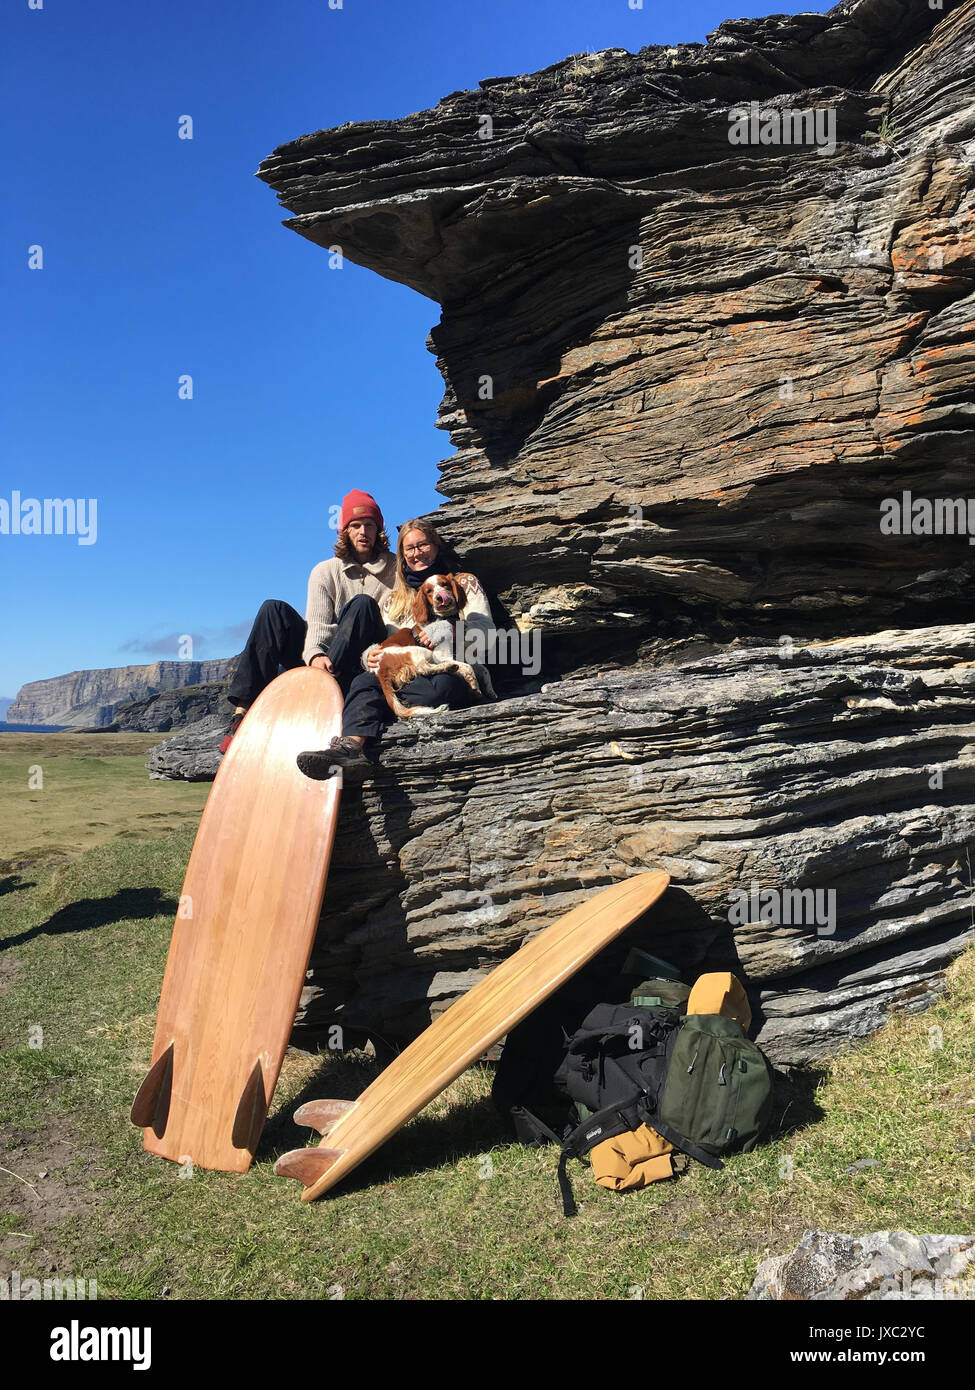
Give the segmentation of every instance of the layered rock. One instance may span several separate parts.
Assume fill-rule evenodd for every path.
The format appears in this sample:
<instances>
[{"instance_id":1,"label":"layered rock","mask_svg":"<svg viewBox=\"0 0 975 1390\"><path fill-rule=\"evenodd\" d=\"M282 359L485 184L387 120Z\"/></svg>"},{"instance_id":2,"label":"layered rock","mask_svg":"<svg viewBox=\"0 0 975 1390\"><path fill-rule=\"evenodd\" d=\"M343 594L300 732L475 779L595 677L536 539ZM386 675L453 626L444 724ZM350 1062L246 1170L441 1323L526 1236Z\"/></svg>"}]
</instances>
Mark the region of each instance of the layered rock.
<instances>
[{"instance_id":1,"label":"layered rock","mask_svg":"<svg viewBox=\"0 0 975 1390\"><path fill-rule=\"evenodd\" d=\"M440 301L443 313L429 340L447 385L439 417L457 451L442 466L440 524L520 618L541 632L548 669L567 677L542 692L389 730L378 767L359 790L348 785L298 1034L314 1038L335 1022L394 1040L407 1037L520 943L598 887L649 866L669 869L675 886L630 936L692 975L730 966L747 981L760 1043L783 1066L823 1057L874 1030L893 1009L921 1010L944 989L944 965L972 940L975 744L968 491L975 263L975 0L941 12L903 0L856 0L826 14L726 22L702 45L587 54L524 78L493 78L400 121L354 123L282 145L260 168L302 235ZM729 110L742 107L768 133L786 113L807 110L836 121L836 146L731 143ZM158 775L203 775L217 764L215 733L201 730L152 753Z\"/></svg>"},{"instance_id":2,"label":"layered rock","mask_svg":"<svg viewBox=\"0 0 975 1390\"><path fill-rule=\"evenodd\" d=\"M103 727L112 723L120 706L145 699L161 692L226 680L234 668L237 657L197 661L159 661L146 665L78 671L52 678L28 683L22 686L7 712L7 722L39 726L47 724L69 727ZM159 724L151 727L163 729L174 726Z\"/></svg>"},{"instance_id":3,"label":"layered rock","mask_svg":"<svg viewBox=\"0 0 975 1390\"><path fill-rule=\"evenodd\" d=\"M312 1028L337 1020L402 1038L524 940L601 885L651 866L669 870L675 888L638 929L642 942L692 976L703 968L734 968L748 981L760 1043L780 1065L821 1057L876 1029L892 1009L921 1010L943 990L943 967L975 937L970 847L975 841L975 625L914 632L893 631L818 647L730 652L669 671L630 671L561 683L539 695L395 727L384 743L381 764L359 793L347 788L302 1021ZM768 913L767 889L780 896Z\"/></svg>"},{"instance_id":4,"label":"layered rock","mask_svg":"<svg viewBox=\"0 0 975 1390\"><path fill-rule=\"evenodd\" d=\"M748 985L760 1044L783 1066L822 1057L875 1030L893 1010L920 1011L943 992L943 969L975 936L970 846L975 842L975 625L883 633L810 647L738 649L664 671L640 667L561 682L539 694L393 726L383 741L380 760L360 788L347 784L311 973L302 999L298 1036L325 1038L333 1022L396 1041L409 1036L522 942L599 887L651 866L669 870L674 888L626 938L675 963L690 980L702 969L733 968ZM219 732L190 731L152 750L171 775L182 759L198 778L202 756L216 767Z\"/></svg>"},{"instance_id":5,"label":"layered rock","mask_svg":"<svg viewBox=\"0 0 975 1390\"><path fill-rule=\"evenodd\" d=\"M187 728L205 721L208 727L226 729L232 709L226 695L228 684L226 680L162 691L145 699L119 706L112 723L106 727L105 732L130 731L153 732Z\"/></svg>"},{"instance_id":6,"label":"layered rock","mask_svg":"<svg viewBox=\"0 0 975 1390\"><path fill-rule=\"evenodd\" d=\"M228 729L229 721L224 714L218 712L207 716L189 726L182 732L148 750L146 765L150 779L165 780L209 781L215 777L221 762L220 745Z\"/></svg>"},{"instance_id":7,"label":"layered rock","mask_svg":"<svg viewBox=\"0 0 975 1390\"><path fill-rule=\"evenodd\" d=\"M451 499L435 517L522 621L558 635L549 652L563 670L599 651L621 657L693 625L724 641L743 631L811 635L968 618L975 556L964 534L885 534L880 506L889 498L964 499L970 476L975 258L975 4L935 12L910 0L859 0L828 12L725 22L707 43L580 55L528 76L491 78L400 121L357 122L279 146L257 171L293 215L284 225L440 302L443 313L429 340L446 384L438 421L456 449L442 464L439 490ZM729 110L753 102L766 112L814 110L835 115L835 154L812 144L730 144Z\"/></svg>"}]
</instances>

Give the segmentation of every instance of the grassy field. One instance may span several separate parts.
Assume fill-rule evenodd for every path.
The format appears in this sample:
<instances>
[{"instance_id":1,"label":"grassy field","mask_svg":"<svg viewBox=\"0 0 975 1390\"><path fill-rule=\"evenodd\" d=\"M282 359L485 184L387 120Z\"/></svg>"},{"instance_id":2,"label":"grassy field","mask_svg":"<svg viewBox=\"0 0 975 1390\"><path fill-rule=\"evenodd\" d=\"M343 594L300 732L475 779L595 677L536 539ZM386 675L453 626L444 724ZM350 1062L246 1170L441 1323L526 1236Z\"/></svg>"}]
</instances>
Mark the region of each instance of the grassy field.
<instances>
[{"instance_id":1,"label":"grassy field","mask_svg":"<svg viewBox=\"0 0 975 1390\"><path fill-rule=\"evenodd\" d=\"M791 1249L806 1228L973 1232L975 1127L975 949L952 966L948 997L923 1016L894 1018L878 1035L818 1070L779 1085L771 1141L713 1173L693 1164L683 1178L622 1197L596 1188L583 1165L572 1165L580 1215L570 1222L561 1216L554 1150L531 1150L509 1143L489 1104L490 1072L473 1068L326 1201L302 1205L297 1184L273 1177L274 1158L307 1138L289 1119L297 1100L326 1095L353 1096L375 1073L365 1054L311 1056L289 1051L256 1164L244 1176L188 1170L145 1154L127 1113L150 1056L155 1010L178 894L206 788L148 782L141 763L149 736L99 735L95 746L47 751L54 740L84 736L13 736L24 746L1 748L0 824L14 835L0 903L0 1274L96 1278L100 1298L589 1299L740 1299L763 1257ZM29 826L20 812L27 759L45 768L44 800ZM846 1171L863 1157L881 1165Z\"/></svg>"},{"instance_id":2,"label":"grassy field","mask_svg":"<svg viewBox=\"0 0 975 1390\"><path fill-rule=\"evenodd\" d=\"M145 768L145 751L162 740L158 734L90 734L69 732L38 735L0 733L0 871L23 865L49 865L115 838L144 839L197 823L209 790L209 784L150 781Z\"/></svg>"}]
</instances>

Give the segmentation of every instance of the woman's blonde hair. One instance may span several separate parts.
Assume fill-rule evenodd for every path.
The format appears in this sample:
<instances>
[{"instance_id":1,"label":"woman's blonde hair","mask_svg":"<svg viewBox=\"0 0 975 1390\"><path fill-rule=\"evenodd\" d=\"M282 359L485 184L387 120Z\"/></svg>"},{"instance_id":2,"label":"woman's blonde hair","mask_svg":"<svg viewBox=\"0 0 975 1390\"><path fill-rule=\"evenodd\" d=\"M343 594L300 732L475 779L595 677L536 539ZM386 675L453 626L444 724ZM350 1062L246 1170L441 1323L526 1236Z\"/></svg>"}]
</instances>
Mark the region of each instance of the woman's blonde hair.
<instances>
[{"instance_id":1,"label":"woman's blonde hair","mask_svg":"<svg viewBox=\"0 0 975 1390\"><path fill-rule=\"evenodd\" d=\"M436 546L438 554L445 549L444 543L436 529L430 522L422 518L415 518L406 522L399 528L396 552L396 576L389 603L388 616L390 622L403 623L406 619L413 620L416 591L407 584L404 550L404 542L406 535L415 530L422 532L425 538Z\"/></svg>"}]
</instances>

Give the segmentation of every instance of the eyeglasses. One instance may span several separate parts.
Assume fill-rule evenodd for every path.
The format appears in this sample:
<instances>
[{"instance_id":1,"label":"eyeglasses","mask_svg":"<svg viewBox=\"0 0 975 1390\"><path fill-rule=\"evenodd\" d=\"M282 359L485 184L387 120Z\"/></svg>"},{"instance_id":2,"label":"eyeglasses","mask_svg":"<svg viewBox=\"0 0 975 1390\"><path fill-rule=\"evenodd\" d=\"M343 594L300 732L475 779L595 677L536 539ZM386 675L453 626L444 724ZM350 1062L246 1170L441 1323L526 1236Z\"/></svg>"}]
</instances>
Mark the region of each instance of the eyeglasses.
<instances>
[{"instance_id":1,"label":"eyeglasses","mask_svg":"<svg viewBox=\"0 0 975 1390\"><path fill-rule=\"evenodd\" d=\"M430 542L425 542L421 544L410 546L404 546L403 554L407 556L429 551L432 547Z\"/></svg>"}]
</instances>

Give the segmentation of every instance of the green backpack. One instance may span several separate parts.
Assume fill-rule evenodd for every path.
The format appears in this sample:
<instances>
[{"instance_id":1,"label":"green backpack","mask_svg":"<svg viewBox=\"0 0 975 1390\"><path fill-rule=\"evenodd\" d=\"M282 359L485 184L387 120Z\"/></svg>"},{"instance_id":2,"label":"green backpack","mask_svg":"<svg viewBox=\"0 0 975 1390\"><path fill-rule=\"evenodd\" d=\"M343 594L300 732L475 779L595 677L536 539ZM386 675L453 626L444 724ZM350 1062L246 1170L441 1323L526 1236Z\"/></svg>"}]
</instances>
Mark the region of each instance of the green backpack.
<instances>
[{"instance_id":1,"label":"green backpack","mask_svg":"<svg viewBox=\"0 0 975 1390\"><path fill-rule=\"evenodd\" d=\"M692 1140L697 1146L714 1155L752 1150L769 1122L772 1102L772 1073L768 1059L734 1019L714 1014L686 1016L678 1030L658 1106L657 1117L666 1127Z\"/></svg>"}]
</instances>

